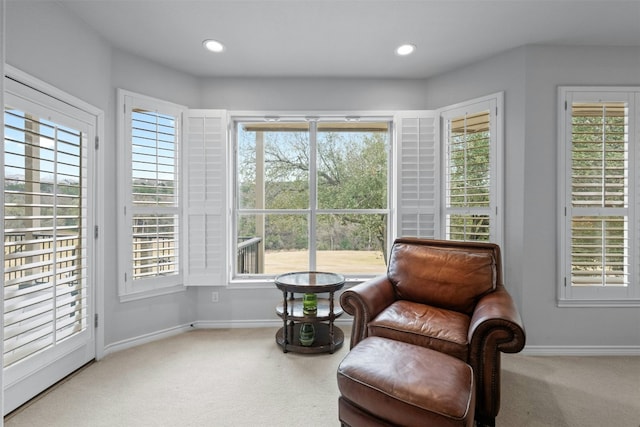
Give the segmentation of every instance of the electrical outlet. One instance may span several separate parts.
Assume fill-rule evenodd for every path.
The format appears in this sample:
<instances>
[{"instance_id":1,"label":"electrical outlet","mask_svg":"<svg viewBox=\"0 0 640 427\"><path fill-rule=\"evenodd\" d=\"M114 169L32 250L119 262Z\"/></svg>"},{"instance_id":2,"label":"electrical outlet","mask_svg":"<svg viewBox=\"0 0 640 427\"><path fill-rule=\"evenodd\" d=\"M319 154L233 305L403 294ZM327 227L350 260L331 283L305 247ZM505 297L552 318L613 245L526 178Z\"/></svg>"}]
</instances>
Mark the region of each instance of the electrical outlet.
<instances>
[{"instance_id":1,"label":"electrical outlet","mask_svg":"<svg viewBox=\"0 0 640 427\"><path fill-rule=\"evenodd\" d=\"M212 302L215 303L219 302L219 293L217 291L213 291L215 292L212 292Z\"/></svg>"}]
</instances>

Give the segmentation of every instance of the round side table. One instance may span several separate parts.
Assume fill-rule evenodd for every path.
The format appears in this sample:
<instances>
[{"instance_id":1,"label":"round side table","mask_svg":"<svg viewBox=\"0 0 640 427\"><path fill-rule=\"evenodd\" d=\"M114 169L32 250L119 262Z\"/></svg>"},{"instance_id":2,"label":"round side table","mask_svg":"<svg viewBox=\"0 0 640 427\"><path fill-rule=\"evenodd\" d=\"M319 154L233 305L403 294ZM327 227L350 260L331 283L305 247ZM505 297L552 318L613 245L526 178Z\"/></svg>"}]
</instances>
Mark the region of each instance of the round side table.
<instances>
[{"instance_id":1,"label":"round side table","mask_svg":"<svg viewBox=\"0 0 640 427\"><path fill-rule=\"evenodd\" d=\"M335 319L342 315L343 311L340 307L336 308L334 304L334 292L344 287L345 279L341 274L322 272L308 272L293 272L280 275L275 278L275 284L283 293L283 302L276 307L276 314L283 319L283 326L276 334L276 343L282 347L284 353L290 351L304 353L318 353L327 352L332 353L341 347L344 341L344 332L334 324ZM305 313L303 305L303 298L294 296L297 294L320 294L329 293L328 298L317 298L317 309L315 313ZM309 345L301 345L300 340L300 330L305 323L312 323L315 332L313 342Z\"/></svg>"}]
</instances>

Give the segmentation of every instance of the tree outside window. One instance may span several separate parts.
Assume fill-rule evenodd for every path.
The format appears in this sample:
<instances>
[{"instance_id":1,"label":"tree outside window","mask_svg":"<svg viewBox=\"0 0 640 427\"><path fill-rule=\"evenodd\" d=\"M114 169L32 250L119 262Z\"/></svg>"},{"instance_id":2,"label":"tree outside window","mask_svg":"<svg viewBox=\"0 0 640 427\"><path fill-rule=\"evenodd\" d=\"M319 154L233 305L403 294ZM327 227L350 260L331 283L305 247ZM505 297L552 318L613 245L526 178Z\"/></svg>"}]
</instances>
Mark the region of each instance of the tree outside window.
<instances>
[{"instance_id":1,"label":"tree outside window","mask_svg":"<svg viewBox=\"0 0 640 427\"><path fill-rule=\"evenodd\" d=\"M241 121L237 123L236 188L237 209L236 228L238 241L259 240L258 263L254 271L243 271L239 262L237 274L274 274L296 270L326 270L357 274L380 274L386 269L385 255L388 242L388 212L389 125L387 121L357 122L316 121L266 122Z\"/></svg>"}]
</instances>

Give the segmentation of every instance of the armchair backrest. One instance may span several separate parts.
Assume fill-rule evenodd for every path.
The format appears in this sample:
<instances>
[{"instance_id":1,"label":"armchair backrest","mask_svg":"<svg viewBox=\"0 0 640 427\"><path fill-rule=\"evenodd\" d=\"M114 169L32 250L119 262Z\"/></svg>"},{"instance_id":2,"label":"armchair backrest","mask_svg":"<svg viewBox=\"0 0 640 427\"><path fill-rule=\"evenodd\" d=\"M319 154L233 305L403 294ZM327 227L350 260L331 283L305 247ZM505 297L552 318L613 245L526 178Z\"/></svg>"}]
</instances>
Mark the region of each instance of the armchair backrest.
<instances>
[{"instance_id":1,"label":"armchair backrest","mask_svg":"<svg viewBox=\"0 0 640 427\"><path fill-rule=\"evenodd\" d=\"M502 285L501 263L499 246L491 243L446 241L411 238L399 238L394 242L389 259L387 275L390 281L394 286L397 298L427 304L468 314L472 314L477 301L486 294L495 290L498 285Z\"/></svg>"}]
</instances>

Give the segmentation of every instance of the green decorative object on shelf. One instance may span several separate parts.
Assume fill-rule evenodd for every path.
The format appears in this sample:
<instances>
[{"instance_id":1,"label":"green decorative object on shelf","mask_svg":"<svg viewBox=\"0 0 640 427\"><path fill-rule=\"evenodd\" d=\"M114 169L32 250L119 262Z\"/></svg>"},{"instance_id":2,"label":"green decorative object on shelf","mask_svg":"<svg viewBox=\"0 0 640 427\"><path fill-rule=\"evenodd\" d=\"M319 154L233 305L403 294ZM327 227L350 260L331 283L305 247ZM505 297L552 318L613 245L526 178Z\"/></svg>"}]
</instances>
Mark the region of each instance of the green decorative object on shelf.
<instances>
[{"instance_id":1,"label":"green decorative object on shelf","mask_svg":"<svg viewBox=\"0 0 640 427\"><path fill-rule=\"evenodd\" d=\"M317 314L317 294L313 293L305 293L303 296L303 314L308 315L313 315Z\"/></svg>"},{"instance_id":2,"label":"green decorative object on shelf","mask_svg":"<svg viewBox=\"0 0 640 427\"><path fill-rule=\"evenodd\" d=\"M315 338L315 329L313 323L303 323L300 328L299 339L301 346L311 346Z\"/></svg>"}]
</instances>

